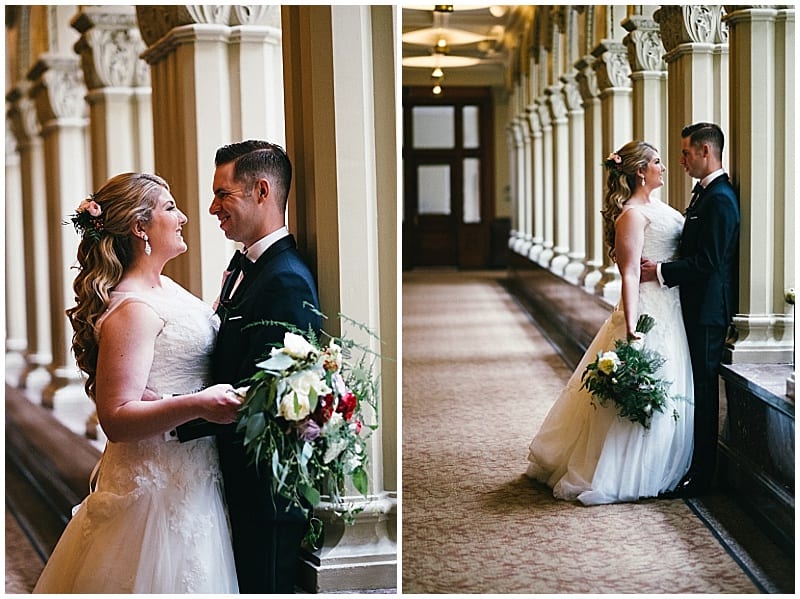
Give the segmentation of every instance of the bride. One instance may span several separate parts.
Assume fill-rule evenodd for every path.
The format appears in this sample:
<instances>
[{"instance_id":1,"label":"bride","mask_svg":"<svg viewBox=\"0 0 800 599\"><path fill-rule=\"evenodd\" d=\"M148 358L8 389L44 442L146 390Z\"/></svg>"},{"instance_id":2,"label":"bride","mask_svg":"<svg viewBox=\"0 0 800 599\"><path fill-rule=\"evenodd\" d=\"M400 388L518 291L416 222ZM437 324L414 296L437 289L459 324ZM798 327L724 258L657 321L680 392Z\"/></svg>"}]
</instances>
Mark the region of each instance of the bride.
<instances>
[{"instance_id":1,"label":"bride","mask_svg":"<svg viewBox=\"0 0 800 599\"><path fill-rule=\"evenodd\" d=\"M677 288L661 288L657 282L640 283L640 261L642 256L658 256L657 260L668 260L676 254L684 218L674 209L650 195L663 184L664 167L656 149L647 142L631 141L606 160L608 174L603 213L605 239L612 260L617 262L622 280L621 302L603 325L551 409L530 445L527 475L552 487L555 498L579 501L586 505L604 504L657 496L674 489L689 468L693 446L693 394L691 365ZM588 391L581 388L581 377L587 365L602 351L613 349L615 340L640 338L635 329L639 314L647 313L655 319L655 326L643 340L645 346L661 354L666 359L656 376L671 383L669 393L672 397L662 411L654 413L650 429L618 416L614 404L593 405Z\"/></svg>"},{"instance_id":2,"label":"bride","mask_svg":"<svg viewBox=\"0 0 800 599\"><path fill-rule=\"evenodd\" d=\"M185 443L168 441L164 434L180 424L198 417L222 424L234 422L239 404L231 385L215 385L202 390L209 383L209 361L219 323L209 307L161 273L165 263L188 249L180 233L187 219L177 207L166 182L155 175L128 173L111 178L96 194L82 203L72 220L82 237L78 251L80 270L74 282L77 305L67 311L74 330L72 348L81 369L87 374L86 390L95 403L100 422L109 440L93 477L97 479L88 497L76 509L35 586L34 593L237 593L238 588L215 440L208 437ZM158 392L159 401L140 401L145 387Z\"/></svg>"}]
</instances>

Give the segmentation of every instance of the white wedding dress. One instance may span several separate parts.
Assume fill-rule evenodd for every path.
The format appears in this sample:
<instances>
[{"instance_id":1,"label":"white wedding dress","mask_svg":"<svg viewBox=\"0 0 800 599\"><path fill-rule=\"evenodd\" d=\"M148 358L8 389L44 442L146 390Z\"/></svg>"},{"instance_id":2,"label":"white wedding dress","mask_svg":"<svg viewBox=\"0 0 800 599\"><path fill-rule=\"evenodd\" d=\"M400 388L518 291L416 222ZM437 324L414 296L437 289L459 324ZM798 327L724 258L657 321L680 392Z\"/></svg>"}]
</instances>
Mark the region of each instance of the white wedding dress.
<instances>
[{"instance_id":1,"label":"white wedding dress","mask_svg":"<svg viewBox=\"0 0 800 599\"><path fill-rule=\"evenodd\" d=\"M163 434L135 442L108 442L99 464L96 489L77 507L37 583L34 593L238 593L238 588L215 440L209 437L183 443L165 440ZM117 292L113 293L109 308L101 320L125 302L138 301L149 304L165 323L155 342L155 355L147 386L160 394L183 394L209 385L209 361L219 323L211 308L166 277L162 277L172 296L167 299ZM101 321L98 326L102 340Z\"/></svg>"},{"instance_id":2,"label":"white wedding dress","mask_svg":"<svg viewBox=\"0 0 800 599\"><path fill-rule=\"evenodd\" d=\"M669 401L664 410L654 414L650 429L618 416L616 407L610 402L605 406L593 406L588 391L580 388L585 367L596 358L598 352L613 349L615 339L625 339L626 331L623 309L619 305L603 325L546 417L530 446L527 475L550 486L556 498L579 501L586 505L604 504L657 496L661 492L672 490L687 472L691 461L693 446L693 392L691 363L681 310L678 288L662 288L656 281L640 285L639 314L646 313L655 318L655 326L645 337L644 345L658 352L667 360L658 373L661 379L671 382L670 394L682 398ZM643 255L655 261L674 259L683 225L683 217L675 209L657 200L647 205L634 208L643 212L649 222L645 230ZM677 422L673 417L673 408L679 414Z\"/></svg>"}]
</instances>

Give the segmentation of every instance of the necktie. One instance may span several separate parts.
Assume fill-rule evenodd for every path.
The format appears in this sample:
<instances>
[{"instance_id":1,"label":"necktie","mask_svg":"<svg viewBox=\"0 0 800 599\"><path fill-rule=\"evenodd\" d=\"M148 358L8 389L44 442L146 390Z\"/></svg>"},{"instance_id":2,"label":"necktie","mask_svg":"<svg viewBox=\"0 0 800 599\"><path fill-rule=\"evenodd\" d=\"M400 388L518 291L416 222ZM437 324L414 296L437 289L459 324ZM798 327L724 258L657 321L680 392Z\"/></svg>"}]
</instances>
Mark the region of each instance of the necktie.
<instances>
[{"instance_id":1,"label":"necktie","mask_svg":"<svg viewBox=\"0 0 800 599\"><path fill-rule=\"evenodd\" d=\"M686 211L692 210L703 191L704 187L698 181L695 185L692 191L693 193L690 203Z\"/></svg>"}]
</instances>

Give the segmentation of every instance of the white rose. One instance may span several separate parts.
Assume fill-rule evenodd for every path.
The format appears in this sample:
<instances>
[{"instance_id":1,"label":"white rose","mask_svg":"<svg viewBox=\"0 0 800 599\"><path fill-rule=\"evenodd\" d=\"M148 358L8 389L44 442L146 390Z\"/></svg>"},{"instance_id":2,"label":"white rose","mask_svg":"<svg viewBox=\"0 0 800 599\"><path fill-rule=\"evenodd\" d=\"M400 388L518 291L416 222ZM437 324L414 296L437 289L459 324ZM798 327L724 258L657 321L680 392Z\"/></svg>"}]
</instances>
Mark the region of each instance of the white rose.
<instances>
[{"instance_id":1,"label":"white rose","mask_svg":"<svg viewBox=\"0 0 800 599\"><path fill-rule=\"evenodd\" d=\"M302 336L287 331L284 338L284 352L293 357L301 359L307 357L310 352L316 356L318 354L317 350Z\"/></svg>"},{"instance_id":2,"label":"white rose","mask_svg":"<svg viewBox=\"0 0 800 599\"><path fill-rule=\"evenodd\" d=\"M605 374L608 375L616 371L620 361L617 355L614 351L609 351L601 354L598 360L598 369Z\"/></svg>"},{"instance_id":3,"label":"white rose","mask_svg":"<svg viewBox=\"0 0 800 599\"><path fill-rule=\"evenodd\" d=\"M334 412L331 417L323 426L322 432L323 436L327 435L332 431L340 427L344 422L342 414L338 412Z\"/></svg>"},{"instance_id":4,"label":"white rose","mask_svg":"<svg viewBox=\"0 0 800 599\"><path fill-rule=\"evenodd\" d=\"M645 335L641 333L637 333L641 337L631 341L629 345L634 349L638 351L642 351L644 344Z\"/></svg>"},{"instance_id":5,"label":"white rose","mask_svg":"<svg viewBox=\"0 0 800 599\"><path fill-rule=\"evenodd\" d=\"M320 377L310 370L304 370L290 375L285 381L291 390L281 399L279 407L279 414L288 420L299 421L310 414L310 398L328 394L331 390Z\"/></svg>"},{"instance_id":6,"label":"white rose","mask_svg":"<svg viewBox=\"0 0 800 599\"><path fill-rule=\"evenodd\" d=\"M302 420L308 416L310 411L309 399L307 395L302 395L295 392L291 391L282 398L279 405L279 415L290 421L298 421Z\"/></svg>"}]
</instances>

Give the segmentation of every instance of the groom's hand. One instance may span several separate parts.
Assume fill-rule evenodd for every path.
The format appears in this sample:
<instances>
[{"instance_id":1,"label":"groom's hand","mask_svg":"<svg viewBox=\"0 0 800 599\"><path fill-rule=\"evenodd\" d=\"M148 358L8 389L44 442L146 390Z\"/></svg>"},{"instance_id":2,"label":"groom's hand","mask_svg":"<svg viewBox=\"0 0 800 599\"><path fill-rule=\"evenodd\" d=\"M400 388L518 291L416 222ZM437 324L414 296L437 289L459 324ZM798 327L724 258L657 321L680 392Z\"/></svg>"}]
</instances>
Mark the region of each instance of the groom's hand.
<instances>
[{"instance_id":1,"label":"groom's hand","mask_svg":"<svg viewBox=\"0 0 800 599\"><path fill-rule=\"evenodd\" d=\"M640 281L641 283L653 281L657 281L657 263L647 258L643 257L642 256L640 265L641 269Z\"/></svg>"}]
</instances>

